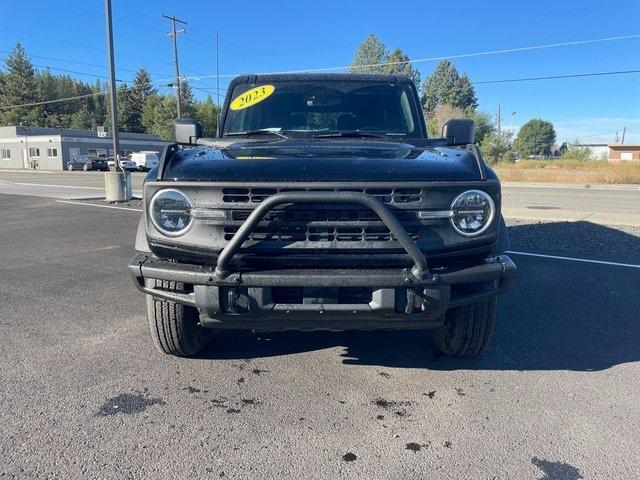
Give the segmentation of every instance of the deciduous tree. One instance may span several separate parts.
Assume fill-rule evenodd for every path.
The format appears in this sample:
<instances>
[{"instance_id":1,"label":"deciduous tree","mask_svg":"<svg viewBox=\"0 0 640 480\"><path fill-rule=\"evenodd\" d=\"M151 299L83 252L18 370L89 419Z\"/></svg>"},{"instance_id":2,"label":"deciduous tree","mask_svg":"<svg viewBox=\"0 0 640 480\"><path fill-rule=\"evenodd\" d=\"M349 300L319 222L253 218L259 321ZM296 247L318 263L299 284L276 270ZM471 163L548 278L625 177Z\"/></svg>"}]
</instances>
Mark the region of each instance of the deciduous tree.
<instances>
[{"instance_id":1,"label":"deciduous tree","mask_svg":"<svg viewBox=\"0 0 640 480\"><path fill-rule=\"evenodd\" d=\"M526 157L533 155L548 155L551 151L551 146L556 142L556 133L552 123L539 119L531 119L521 127L514 143L514 148L521 156Z\"/></svg>"},{"instance_id":2,"label":"deciduous tree","mask_svg":"<svg viewBox=\"0 0 640 480\"><path fill-rule=\"evenodd\" d=\"M195 117L202 124L203 130L203 135L207 137L215 137L220 109L213 101L211 95L208 95L204 101L197 103Z\"/></svg>"},{"instance_id":3,"label":"deciduous tree","mask_svg":"<svg viewBox=\"0 0 640 480\"><path fill-rule=\"evenodd\" d=\"M494 131L485 136L485 137L480 146L484 158L488 163L493 164L501 162L514 162L514 154L512 147L513 132L506 130L502 130L500 131Z\"/></svg>"}]
</instances>

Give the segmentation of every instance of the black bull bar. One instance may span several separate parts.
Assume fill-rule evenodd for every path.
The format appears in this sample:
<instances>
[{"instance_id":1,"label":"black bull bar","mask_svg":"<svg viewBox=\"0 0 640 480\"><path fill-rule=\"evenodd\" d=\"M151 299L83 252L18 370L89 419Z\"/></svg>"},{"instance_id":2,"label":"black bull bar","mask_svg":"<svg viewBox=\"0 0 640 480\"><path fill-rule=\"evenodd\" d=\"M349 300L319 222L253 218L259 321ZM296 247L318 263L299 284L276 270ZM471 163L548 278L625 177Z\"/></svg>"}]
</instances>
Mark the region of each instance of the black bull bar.
<instances>
[{"instance_id":1,"label":"black bull bar","mask_svg":"<svg viewBox=\"0 0 640 480\"><path fill-rule=\"evenodd\" d=\"M401 287L412 289L418 292L424 289L423 295L430 291L437 297L434 314L442 314L446 309L492 297L507 289L515 275L516 268L512 261L504 255L488 258L481 264L444 272L431 273L423 253L391 211L379 200L368 194L360 192L284 192L267 197L252 212L219 254L215 267L209 266L175 263L158 259L143 253L136 255L128 266L138 289L154 297L196 307L211 314L218 312L221 287L235 288L245 287L251 290L273 287L370 287L391 289ZM414 263L410 270L406 268L386 269L308 269L232 272L230 266L233 256L238 252L253 230L268 212L279 205L316 202L360 204L375 212ZM450 286L454 284L496 281L493 288L453 298L449 294ZM152 283L146 283L147 279L168 280L194 285L193 292L177 292L154 288Z\"/></svg>"},{"instance_id":2,"label":"black bull bar","mask_svg":"<svg viewBox=\"0 0 640 480\"><path fill-rule=\"evenodd\" d=\"M316 202L331 203L355 203L365 206L377 214L390 231L393 236L401 245L413 260L412 274L418 279L422 279L429 275L426 258L416 244L410 237L402 225L387 207L383 205L379 200L368 194L357 192L284 192L268 197L251 213L219 255L215 271L216 275L220 278L226 277L230 272L229 265L233 256L241 247L253 230L267 213L278 205L294 203L312 203Z\"/></svg>"}]
</instances>

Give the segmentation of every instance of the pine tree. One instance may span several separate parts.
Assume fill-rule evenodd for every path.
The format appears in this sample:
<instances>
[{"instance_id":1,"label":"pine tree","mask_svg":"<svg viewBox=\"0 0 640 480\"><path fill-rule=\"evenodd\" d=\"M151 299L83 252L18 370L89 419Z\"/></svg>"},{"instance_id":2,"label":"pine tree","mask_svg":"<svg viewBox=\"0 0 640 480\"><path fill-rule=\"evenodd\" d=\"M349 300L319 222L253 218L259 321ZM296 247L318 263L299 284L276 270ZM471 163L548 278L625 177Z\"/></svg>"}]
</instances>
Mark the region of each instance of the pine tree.
<instances>
[{"instance_id":1,"label":"pine tree","mask_svg":"<svg viewBox=\"0 0 640 480\"><path fill-rule=\"evenodd\" d=\"M478 104L474 89L467 75L465 74L461 76L453 63L448 60L443 60L438 64L436 68L432 73L425 81L422 88L423 94L422 100L425 110L430 114L434 111L437 106L442 104L470 111L476 110Z\"/></svg>"},{"instance_id":2,"label":"pine tree","mask_svg":"<svg viewBox=\"0 0 640 480\"><path fill-rule=\"evenodd\" d=\"M138 123L139 119L136 115L132 98L131 90L124 82L116 89L116 102L118 121L118 127L121 132L130 132L137 131ZM107 118L110 118L111 112L110 102L106 102L106 106Z\"/></svg>"},{"instance_id":3,"label":"pine tree","mask_svg":"<svg viewBox=\"0 0 640 480\"><path fill-rule=\"evenodd\" d=\"M68 127L72 129L84 130L93 128L93 119L86 106L81 106L75 113L71 115Z\"/></svg>"},{"instance_id":4,"label":"pine tree","mask_svg":"<svg viewBox=\"0 0 640 480\"><path fill-rule=\"evenodd\" d=\"M58 89L57 80L55 76L51 74L50 70L46 69L44 72L40 73L36 76L37 88L38 97L39 101L46 101L58 98ZM58 114L59 110L59 105L55 103L42 105L39 114L38 122L39 126L52 127L58 127L60 124L60 118Z\"/></svg>"},{"instance_id":5,"label":"pine tree","mask_svg":"<svg viewBox=\"0 0 640 480\"><path fill-rule=\"evenodd\" d=\"M90 98L89 103L89 111L92 117L92 126L102 126L106 124L106 116L107 112L106 105L106 94L102 94L100 95L96 95ZM102 84L102 82L98 79L92 88L92 93L98 93L107 91L107 86Z\"/></svg>"},{"instance_id":6,"label":"pine tree","mask_svg":"<svg viewBox=\"0 0 640 480\"><path fill-rule=\"evenodd\" d=\"M387 51L385 46L376 35L370 34L357 48L352 62L348 70L354 73L384 73L384 64L387 58Z\"/></svg>"},{"instance_id":7,"label":"pine tree","mask_svg":"<svg viewBox=\"0 0 640 480\"><path fill-rule=\"evenodd\" d=\"M410 58L400 48L396 48L386 57L382 72L385 74L398 74L407 76L413 80L415 84L419 87L421 78L420 73L410 62Z\"/></svg>"},{"instance_id":8,"label":"pine tree","mask_svg":"<svg viewBox=\"0 0 640 480\"><path fill-rule=\"evenodd\" d=\"M165 140L172 140L172 130L171 125L174 118L176 118L176 102L175 97L163 95L153 95L148 98L143 111L142 122L146 132L158 135Z\"/></svg>"},{"instance_id":9,"label":"pine tree","mask_svg":"<svg viewBox=\"0 0 640 480\"><path fill-rule=\"evenodd\" d=\"M152 85L150 76L146 69L140 68L137 72L133 81L132 87L129 91L129 99L131 111L128 126L130 132L139 133L144 133L145 129L142 122L142 118L144 107L149 97L157 93L157 89Z\"/></svg>"},{"instance_id":10,"label":"pine tree","mask_svg":"<svg viewBox=\"0 0 640 480\"><path fill-rule=\"evenodd\" d=\"M18 105L38 101L37 85L34 68L22 45L19 42L5 60L5 68L6 72L3 77L2 91L0 93L0 105ZM0 123L6 125L17 125L36 126L41 115L41 109L30 107L18 107L0 112Z\"/></svg>"},{"instance_id":11,"label":"pine tree","mask_svg":"<svg viewBox=\"0 0 640 480\"><path fill-rule=\"evenodd\" d=\"M196 112L196 102L194 97L193 92L189 84L186 80L181 80L181 111L182 117L193 117Z\"/></svg>"}]
</instances>

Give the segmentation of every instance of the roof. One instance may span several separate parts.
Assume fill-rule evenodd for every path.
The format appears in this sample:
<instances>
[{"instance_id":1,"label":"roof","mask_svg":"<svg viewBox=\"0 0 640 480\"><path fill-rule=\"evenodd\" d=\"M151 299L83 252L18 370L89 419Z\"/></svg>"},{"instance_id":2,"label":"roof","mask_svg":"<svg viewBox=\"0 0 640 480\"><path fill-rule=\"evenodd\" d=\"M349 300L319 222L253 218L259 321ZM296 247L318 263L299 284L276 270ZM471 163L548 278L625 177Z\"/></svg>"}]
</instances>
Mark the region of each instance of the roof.
<instances>
[{"instance_id":1,"label":"roof","mask_svg":"<svg viewBox=\"0 0 640 480\"><path fill-rule=\"evenodd\" d=\"M235 77L230 84L253 83L272 81L343 81L387 83L413 83L409 77L402 75L389 75L375 74L353 73L328 73L306 72L299 72L297 73L282 73L248 74Z\"/></svg>"},{"instance_id":2,"label":"roof","mask_svg":"<svg viewBox=\"0 0 640 480\"><path fill-rule=\"evenodd\" d=\"M636 149L640 149L640 144L627 144L615 143L606 145L610 148L625 148Z\"/></svg>"},{"instance_id":3,"label":"roof","mask_svg":"<svg viewBox=\"0 0 640 480\"><path fill-rule=\"evenodd\" d=\"M0 138L14 138L18 136L43 136L47 135L51 136L72 137L84 137L100 139L111 138L110 132L105 132L104 137L99 137L97 131L93 130L80 130L38 127L8 126L0 127ZM119 136L121 140L144 140L152 142L157 142L170 143L160 139L159 135L151 134L132 133L126 132L120 132Z\"/></svg>"}]
</instances>

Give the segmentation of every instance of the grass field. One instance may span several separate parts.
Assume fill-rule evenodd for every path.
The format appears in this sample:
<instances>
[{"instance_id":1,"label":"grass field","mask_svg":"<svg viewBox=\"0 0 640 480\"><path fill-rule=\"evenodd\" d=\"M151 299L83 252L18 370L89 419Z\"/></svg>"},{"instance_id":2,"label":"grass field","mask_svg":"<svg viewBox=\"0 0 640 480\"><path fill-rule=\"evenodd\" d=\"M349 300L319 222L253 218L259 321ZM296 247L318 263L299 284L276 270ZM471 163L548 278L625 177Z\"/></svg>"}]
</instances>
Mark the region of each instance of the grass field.
<instances>
[{"instance_id":1,"label":"grass field","mask_svg":"<svg viewBox=\"0 0 640 480\"><path fill-rule=\"evenodd\" d=\"M502 181L577 183L584 184L640 184L640 162L612 164L606 161L591 161L557 160L552 161L538 160L527 160L516 163L503 163L492 166Z\"/></svg>"}]
</instances>

